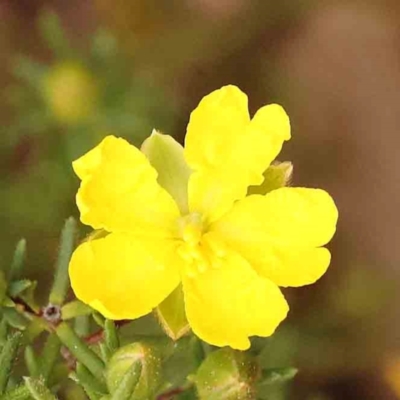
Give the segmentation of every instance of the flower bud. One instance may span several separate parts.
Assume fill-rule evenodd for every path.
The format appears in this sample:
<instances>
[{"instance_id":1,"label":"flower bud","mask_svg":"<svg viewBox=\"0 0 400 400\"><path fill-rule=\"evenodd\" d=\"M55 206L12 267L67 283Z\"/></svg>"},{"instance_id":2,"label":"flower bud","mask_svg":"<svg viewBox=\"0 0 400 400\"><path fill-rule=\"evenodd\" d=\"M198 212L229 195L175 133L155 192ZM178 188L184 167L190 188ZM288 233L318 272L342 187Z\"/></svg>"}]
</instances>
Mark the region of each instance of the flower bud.
<instances>
[{"instance_id":1,"label":"flower bud","mask_svg":"<svg viewBox=\"0 0 400 400\"><path fill-rule=\"evenodd\" d=\"M96 108L97 99L98 95L97 86L93 77L87 70L78 64L64 62L53 67L44 78L43 89L44 98L55 119L61 123L72 124L81 122L93 113Z\"/></svg>"},{"instance_id":2,"label":"flower bud","mask_svg":"<svg viewBox=\"0 0 400 400\"><path fill-rule=\"evenodd\" d=\"M259 186L253 186L249 187L248 191L248 195L255 194L266 194L271 191L288 185L292 177L293 171L293 164L290 162L282 162L280 163L276 162L269 167L264 173L264 179L263 183Z\"/></svg>"},{"instance_id":3,"label":"flower bud","mask_svg":"<svg viewBox=\"0 0 400 400\"><path fill-rule=\"evenodd\" d=\"M255 390L255 382L259 375L259 369L257 363L247 354L243 352L235 351L229 348L224 348L210 353L206 359L199 368L194 379L200 399L205 400L226 400L249 399L254 398Z\"/></svg>"},{"instance_id":4,"label":"flower bud","mask_svg":"<svg viewBox=\"0 0 400 400\"><path fill-rule=\"evenodd\" d=\"M142 399L153 398L159 386L160 380L160 371L161 365L160 357L154 347L143 343L133 343L119 349L112 357L107 367L106 376L107 385L109 390L112 395L121 391L121 385L124 385L129 374L139 374L140 376L132 377L137 382L134 388L126 386L130 393L127 397L124 393L126 399L133 400L138 400ZM141 364L141 368L135 368L138 362Z\"/></svg>"}]
</instances>

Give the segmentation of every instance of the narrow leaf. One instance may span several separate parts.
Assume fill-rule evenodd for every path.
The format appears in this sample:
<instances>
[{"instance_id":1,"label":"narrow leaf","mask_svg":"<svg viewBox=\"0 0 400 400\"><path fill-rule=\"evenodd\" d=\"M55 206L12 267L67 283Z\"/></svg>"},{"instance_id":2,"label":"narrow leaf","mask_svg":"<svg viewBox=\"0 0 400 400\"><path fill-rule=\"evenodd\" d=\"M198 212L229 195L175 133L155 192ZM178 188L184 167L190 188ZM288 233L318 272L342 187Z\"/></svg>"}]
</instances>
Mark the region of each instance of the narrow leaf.
<instances>
[{"instance_id":1,"label":"narrow leaf","mask_svg":"<svg viewBox=\"0 0 400 400\"><path fill-rule=\"evenodd\" d=\"M71 329L67 323L63 322L56 328L57 335L61 341L77 359L91 371L95 377L101 380L104 379L103 373L104 371L104 363L97 354L92 351L84 341L79 338L75 332Z\"/></svg>"},{"instance_id":2,"label":"narrow leaf","mask_svg":"<svg viewBox=\"0 0 400 400\"><path fill-rule=\"evenodd\" d=\"M32 285L32 281L31 281L27 279L21 279L23 280L19 280L11 282L8 289L8 292L11 297L15 297L19 295L19 294L23 292Z\"/></svg>"},{"instance_id":3,"label":"narrow leaf","mask_svg":"<svg viewBox=\"0 0 400 400\"><path fill-rule=\"evenodd\" d=\"M4 394L7 386L8 381L10 377L11 370L18 351L19 345L21 341L22 335L19 331L10 336L3 348L0 354L0 394Z\"/></svg>"},{"instance_id":4,"label":"narrow leaf","mask_svg":"<svg viewBox=\"0 0 400 400\"><path fill-rule=\"evenodd\" d=\"M68 303L63 306L61 310L63 320L67 320L81 316L88 315L92 313L93 309L87 305L78 300L74 300L74 301Z\"/></svg>"},{"instance_id":5,"label":"narrow leaf","mask_svg":"<svg viewBox=\"0 0 400 400\"><path fill-rule=\"evenodd\" d=\"M112 320L106 320L105 323L105 340L108 347L111 353L114 353L119 347L119 340L117 330L115 324Z\"/></svg>"},{"instance_id":6,"label":"narrow leaf","mask_svg":"<svg viewBox=\"0 0 400 400\"><path fill-rule=\"evenodd\" d=\"M92 373L83 365L81 363L77 363L76 374L80 383L85 387L90 388L90 391L98 394L99 395L103 395L107 394L107 389L104 383L104 381L100 381L94 377Z\"/></svg>"},{"instance_id":7,"label":"narrow leaf","mask_svg":"<svg viewBox=\"0 0 400 400\"><path fill-rule=\"evenodd\" d=\"M46 41L50 48L58 57L63 58L69 57L71 52L70 46L63 29L61 23L60 19L57 14L49 10L43 13L39 21L39 25L42 35L43 39Z\"/></svg>"},{"instance_id":8,"label":"narrow leaf","mask_svg":"<svg viewBox=\"0 0 400 400\"><path fill-rule=\"evenodd\" d=\"M18 278L24 265L26 256L26 239L22 238L17 244L14 254L13 260L11 266L9 270L8 279L9 282L13 280L14 279Z\"/></svg>"},{"instance_id":9,"label":"narrow leaf","mask_svg":"<svg viewBox=\"0 0 400 400\"><path fill-rule=\"evenodd\" d=\"M39 372L39 368L36 356L32 347L33 346L27 345L25 348L24 353L25 363L29 372L30 376L35 378L39 377L40 373Z\"/></svg>"},{"instance_id":10,"label":"narrow leaf","mask_svg":"<svg viewBox=\"0 0 400 400\"><path fill-rule=\"evenodd\" d=\"M54 334L49 334L43 348L39 364L42 377L47 382L51 375L55 364L59 356L60 352L61 344L59 338Z\"/></svg>"},{"instance_id":11,"label":"narrow leaf","mask_svg":"<svg viewBox=\"0 0 400 400\"><path fill-rule=\"evenodd\" d=\"M56 267L56 271L52 289L51 289L49 300L50 304L60 305L64 302L69 286L68 266L74 247L76 232L76 222L71 216L65 224L61 234L60 245Z\"/></svg>"}]
</instances>

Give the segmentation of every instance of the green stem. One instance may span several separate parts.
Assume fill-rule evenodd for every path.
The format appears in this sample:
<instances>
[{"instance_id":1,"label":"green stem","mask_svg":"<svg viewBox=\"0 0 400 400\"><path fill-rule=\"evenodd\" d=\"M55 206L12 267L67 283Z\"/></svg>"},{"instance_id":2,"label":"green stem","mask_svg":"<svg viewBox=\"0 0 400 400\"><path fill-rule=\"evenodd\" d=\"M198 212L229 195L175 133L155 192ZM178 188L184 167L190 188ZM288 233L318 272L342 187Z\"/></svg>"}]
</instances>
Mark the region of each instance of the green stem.
<instances>
[{"instance_id":1,"label":"green stem","mask_svg":"<svg viewBox=\"0 0 400 400\"><path fill-rule=\"evenodd\" d=\"M10 375L13 363L16 358L17 353L19 345L21 341L22 335L19 331L10 337L4 346L0 354L0 394L4 394Z\"/></svg>"},{"instance_id":2,"label":"green stem","mask_svg":"<svg viewBox=\"0 0 400 400\"><path fill-rule=\"evenodd\" d=\"M57 335L61 341L69 350L76 358L79 361L84 365L92 372L94 376L100 380L104 379L103 372L104 374L104 364L100 357L89 348L84 341L80 339L67 323L63 322L56 328Z\"/></svg>"}]
</instances>

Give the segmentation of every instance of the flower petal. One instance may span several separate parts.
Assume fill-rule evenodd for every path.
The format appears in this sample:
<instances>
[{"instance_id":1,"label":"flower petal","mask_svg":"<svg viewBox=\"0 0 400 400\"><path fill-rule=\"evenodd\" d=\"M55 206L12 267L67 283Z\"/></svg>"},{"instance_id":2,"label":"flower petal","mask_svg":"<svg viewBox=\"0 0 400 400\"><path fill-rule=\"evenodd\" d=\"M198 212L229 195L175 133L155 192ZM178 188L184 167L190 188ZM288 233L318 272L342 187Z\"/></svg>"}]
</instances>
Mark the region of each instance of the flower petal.
<instances>
[{"instance_id":1,"label":"flower petal","mask_svg":"<svg viewBox=\"0 0 400 400\"><path fill-rule=\"evenodd\" d=\"M214 221L229 210L235 200L243 198L246 194L247 187L251 185L260 185L263 181L263 173L279 153L284 141L290 139L290 126L288 117L282 108L275 104L263 107L257 112L251 122L247 105L247 96L235 86L225 86L203 98L197 108L192 112L188 126L185 142L185 156L189 165L194 171L189 181L189 207L191 211L199 212L206 216L208 222Z\"/></svg>"},{"instance_id":2,"label":"flower petal","mask_svg":"<svg viewBox=\"0 0 400 400\"><path fill-rule=\"evenodd\" d=\"M282 188L271 192L264 196L258 195L252 195L236 203L231 211L210 228L213 232L223 238L227 245L233 248L246 258L259 273L280 286L301 286L315 282L325 273L330 261L330 255L328 250L320 247L326 244L332 237L335 231L338 215L337 209L331 197L325 191L317 189L295 188Z\"/></svg>"},{"instance_id":3,"label":"flower petal","mask_svg":"<svg viewBox=\"0 0 400 400\"><path fill-rule=\"evenodd\" d=\"M246 260L236 253L230 251L222 260L218 260L218 267L209 268L208 270L193 277L183 276L183 285L185 297L185 307L188 320L195 334L208 343L218 346L229 346L236 349L244 350L250 347L249 337L254 335L266 337L272 335L279 324L287 316L288 306L282 294L277 286L267 279L259 277Z\"/></svg>"},{"instance_id":4,"label":"flower petal","mask_svg":"<svg viewBox=\"0 0 400 400\"><path fill-rule=\"evenodd\" d=\"M108 136L94 149L73 163L77 175L83 180L77 195L77 204L81 214L81 221L95 229L104 229L108 231L127 232L138 232L142 235L145 230L147 235L170 236L174 221L179 215L179 210L173 199L157 182L157 172L150 164L144 155L136 148L123 139L112 136Z\"/></svg>"},{"instance_id":5,"label":"flower petal","mask_svg":"<svg viewBox=\"0 0 400 400\"><path fill-rule=\"evenodd\" d=\"M69 270L72 286L77 298L95 308L108 318L115 319L134 319L149 313L158 305L176 288L180 281L179 272L179 260L175 255L175 246L172 241L164 240L151 241L147 240L139 240L135 237L120 233L113 233L103 238L84 242L76 249L71 259Z\"/></svg>"}]
</instances>

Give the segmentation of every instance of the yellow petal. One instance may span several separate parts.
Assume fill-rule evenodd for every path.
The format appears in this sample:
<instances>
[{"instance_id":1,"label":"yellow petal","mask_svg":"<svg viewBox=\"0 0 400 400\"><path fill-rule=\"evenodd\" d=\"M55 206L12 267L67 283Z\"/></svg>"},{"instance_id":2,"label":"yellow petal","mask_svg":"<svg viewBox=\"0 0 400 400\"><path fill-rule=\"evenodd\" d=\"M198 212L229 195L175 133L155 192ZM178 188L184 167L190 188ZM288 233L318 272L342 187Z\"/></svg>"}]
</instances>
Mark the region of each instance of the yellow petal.
<instances>
[{"instance_id":1,"label":"yellow petal","mask_svg":"<svg viewBox=\"0 0 400 400\"><path fill-rule=\"evenodd\" d=\"M227 244L244 256L259 273L268 278L280 286L300 286L313 283L323 275L328 267L330 260L329 251L319 247L326 244L332 237L335 231L338 215L337 209L331 197L324 190L299 188L282 188L271 192L265 196L257 195L250 196L236 203L231 211L210 228L223 239Z\"/></svg>"},{"instance_id":2,"label":"yellow petal","mask_svg":"<svg viewBox=\"0 0 400 400\"><path fill-rule=\"evenodd\" d=\"M136 148L123 139L108 135L98 146L72 164L77 174L82 180L77 196L77 204L81 214L81 221L95 229L102 229L115 232L136 232L141 235L158 236L172 235L171 230L174 224L174 220L179 216L179 210L171 196L157 182L157 172L150 164L144 155Z\"/></svg>"},{"instance_id":3,"label":"yellow petal","mask_svg":"<svg viewBox=\"0 0 400 400\"><path fill-rule=\"evenodd\" d=\"M263 173L279 153L284 141L290 139L290 127L289 120L282 107L275 105L266 106L260 109L251 122L249 115L247 103L247 96L235 86L225 86L203 98L197 108L192 112L187 130L185 142L185 156L189 165L194 171L189 181L189 207L192 212L199 212L206 216L207 223L214 221L230 209L234 201L243 198L246 194L248 186L261 184L263 180Z\"/></svg>"},{"instance_id":4,"label":"yellow petal","mask_svg":"<svg viewBox=\"0 0 400 400\"><path fill-rule=\"evenodd\" d=\"M267 279L259 277L244 258L233 252L229 252L224 259L218 261L218 267L214 267L190 277L184 275L183 282L187 318L195 334L208 343L218 346L229 346L235 349L244 350L250 347L249 337L255 335L265 337L272 335L279 324L287 316L288 306L282 294L277 286Z\"/></svg>"},{"instance_id":5,"label":"yellow petal","mask_svg":"<svg viewBox=\"0 0 400 400\"><path fill-rule=\"evenodd\" d=\"M180 281L179 272L179 260L175 255L175 246L173 241L161 240L155 241L138 239L129 235L118 233L113 233L103 238L84 242L76 249L71 259L69 271L72 287L78 299L90 305L108 318L117 319L134 319L149 313L158 305L176 288Z\"/></svg>"}]
</instances>

